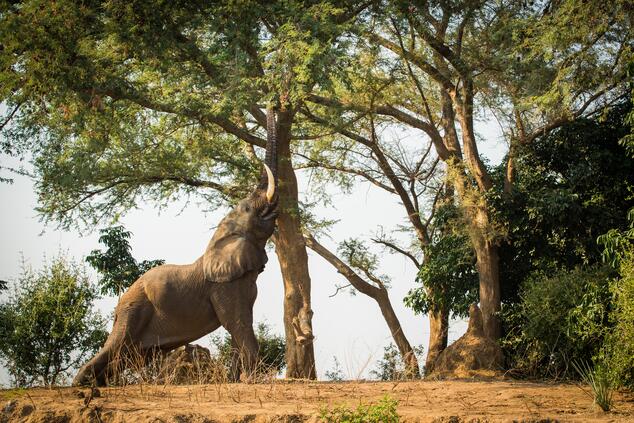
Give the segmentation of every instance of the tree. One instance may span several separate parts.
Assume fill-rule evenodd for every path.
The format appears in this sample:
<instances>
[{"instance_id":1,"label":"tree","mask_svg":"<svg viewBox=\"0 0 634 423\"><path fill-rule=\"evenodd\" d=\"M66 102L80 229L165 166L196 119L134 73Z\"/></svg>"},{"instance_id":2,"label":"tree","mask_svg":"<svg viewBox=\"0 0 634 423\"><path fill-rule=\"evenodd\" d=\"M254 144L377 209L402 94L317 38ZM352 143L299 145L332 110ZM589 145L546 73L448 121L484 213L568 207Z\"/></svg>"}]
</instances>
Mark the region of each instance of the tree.
<instances>
[{"instance_id":1,"label":"tree","mask_svg":"<svg viewBox=\"0 0 634 423\"><path fill-rule=\"evenodd\" d=\"M305 166L319 171L318 176L320 180L336 181L345 191L351 188L353 179L371 184L395 196L403 208L406 225L399 225L397 230L408 233L412 239L409 245L403 246L381 226L372 241L391 253L401 254L418 269L429 259L429 254L422 254L430 244L434 231L431 225L443 188L442 175L443 169L433 151L431 142L413 142L404 137L384 135L394 128L390 119L376 113L375 100L399 95L399 89L395 88L393 70L389 62L380 60L373 51L367 52L363 50L354 57L356 63L364 63L365 66L350 66L343 81L330 91L309 95L310 102L301 111L308 121L318 126L320 144L310 146L301 154L306 161ZM430 333L426 367L430 368L437 355L446 347L449 319L450 304L446 301L429 309ZM405 365L411 371L415 365L411 347L400 330L396 332L402 340L394 338L403 358L411 361ZM358 289L356 283L360 278L351 276L354 272L342 272L340 264L332 264ZM429 298L440 298L442 292L430 292L437 287L428 284L424 289L429 291ZM386 114L399 114L399 110L390 106L377 106ZM341 260L328 251L328 255L320 254L332 263ZM393 329L395 316L389 317L384 313L388 325ZM374 298L370 289L358 290ZM367 273L369 269L361 266L361 273ZM347 98L347 103L342 103L338 98Z\"/></svg>"},{"instance_id":2,"label":"tree","mask_svg":"<svg viewBox=\"0 0 634 423\"><path fill-rule=\"evenodd\" d=\"M284 279L287 376L315 378L313 344L297 342L294 321L311 333L310 286L306 251L300 229L297 183L290 156L293 126L298 104L317 83L328 84L329 74L337 68L339 58L345 58L343 44L338 41L350 17L356 14L357 3L318 1L211 3L205 2L152 4L141 1L80 4L68 0L52 4L27 1L5 6L0 33L3 84L1 97L8 111L3 132L5 142L13 150L33 153L40 212L45 219L66 226L82 223L89 227L134 207L139 201L150 200L160 205L180 195L200 195L214 206L233 203L257 176L257 148L264 147L265 108L276 108L279 156L280 208L277 233L274 240Z\"/></svg>"},{"instance_id":3,"label":"tree","mask_svg":"<svg viewBox=\"0 0 634 423\"><path fill-rule=\"evenodd\" d=\"M501 125L510 148L505 164L504 194L513 191L516 152L519 146L530 144L539 136L579 117L594 113L621 96L625 84L624 64L629 53L631 23L626 2L580 4L574 0L555 2L475 1L466 0L412 3L397 1L377 2L372 15L356 27L360 46L370 53L383 59L370 64L381 68L389 57L397 57L403 70L393 79L403 85L396 97L390 90L378 91L372 102L359 104L355 96L332 98L310 97L313 103L349 111L359 108L386 116L426 134L432 142L439 157L446 165L449 177L468 223L469 237L476 255L479 278L479 296L486 335L496 339L500 338L501 330L498 314L501 301L499 243L503 235L486 194L496 187L479 151L474 121L478 114L486 111L494 114Z\"/></svg>"},{"instance_id":4,"label":"tree","mask_svg":"<svg viewBox=\"0 0 634 423\"><path fill-rule=\"evenodd\" d=\"M89 281L83 269L73 262L60 255L47 264L38 272L25 268L19 277L15 289L9 299L0 306L0 356L6 365L17 386L30 386L41 383L47 386L62 383L70 371L79 367L88 356L95 353L106 340L105 319L92 309L93 302L97 297L96 289Z\"/></svg>"},{"instance_id":5,"label":"tree","mask_svg":"<svg viewBox=\"0 0 634 423\"><path fill-rule=\"evenodd\" d=\"M344 257L345 261L339 258L316 240L312 234L305 234L305 241L308 247L314 251L336 268L338 272L344 276L355 290L368 296L376 301L389 328L399 353L398 358L402 360L404 369L403 374L406 378L419 378L420 372L416 352L409 342L403 331L402 327L389 299L387 285L387 276L376 276L377 259L375 255L371 254L364 245L357 240L350 240L344 241L339 249L339 253ZM363 274L364 278L358 275Z\"/></svg>"},{"instance_id":6,"label":"tree","mask_svg":"<svg viewBox=\"0 0 634 423\"><path fill-rule=\"evenodd\" d=\"M433 316L442 316L442 319L430 319L430 342L425 369L426 374L431 374L437 356L447 347L448 337L448 320L450 312L453 316L465 317L469 316L469 306L477 300L477 292L478 282L474 251L464 230L464 223L459 210L453 202L439 204L430 225L431 240L424 250L425 259L419 269L417 281L422 285L410 290L404 300L405 304L416 312Z\"/></svg>"},{"instance_id":7,"label":"tree","mask_svg":"<svg viewBox=\"0 0 634 423\"><path fill-rule=\"evenodd\" d=\"M159 259L155 260L144 260L138 263L131 253L131 247L128 240L132 234L122 226L114 226L100 230L101 236L98 241L108 248L106 251L94 250L86 257L86 261L96 270L103 275L99 282L101 294L118 296L138 279L142 275L150 269L159 265L164 264L164 260Z\"/></svg>"}]
</instances>

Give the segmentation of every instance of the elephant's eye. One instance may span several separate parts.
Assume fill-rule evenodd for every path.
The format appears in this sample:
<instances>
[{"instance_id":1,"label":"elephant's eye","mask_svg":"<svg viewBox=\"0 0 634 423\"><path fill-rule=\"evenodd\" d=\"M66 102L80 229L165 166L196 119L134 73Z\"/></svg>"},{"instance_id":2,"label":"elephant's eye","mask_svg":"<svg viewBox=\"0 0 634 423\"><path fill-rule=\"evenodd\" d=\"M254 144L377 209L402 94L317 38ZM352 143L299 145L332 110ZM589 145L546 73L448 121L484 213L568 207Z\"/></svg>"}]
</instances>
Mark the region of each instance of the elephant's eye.
<instances>
[{"instance_id":1,"label":"elephant's eye","mask_svg":"<svg viewBox=\"0 0 634 423\"><path fill-rule=\"evenodd\" d=\"M250 212L250 208L247 204L244 209L246 213Z\"/></svg>"}]
</instances>

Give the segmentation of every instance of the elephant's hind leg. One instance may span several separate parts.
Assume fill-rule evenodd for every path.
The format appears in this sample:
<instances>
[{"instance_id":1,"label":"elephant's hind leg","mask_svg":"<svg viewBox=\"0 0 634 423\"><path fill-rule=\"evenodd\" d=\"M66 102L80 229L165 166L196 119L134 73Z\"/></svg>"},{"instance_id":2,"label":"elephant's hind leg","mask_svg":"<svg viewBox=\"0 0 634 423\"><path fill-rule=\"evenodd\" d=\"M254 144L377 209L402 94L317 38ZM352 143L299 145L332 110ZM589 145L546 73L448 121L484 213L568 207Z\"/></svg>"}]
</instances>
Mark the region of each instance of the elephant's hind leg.
<instances>
[{"instance_id":1,"label":"elephant's hind leg","mask_svg":"<svg viewBox=\"0 0 634 423\"><path fill-rule=\"evenodd\" d=\"M73 385L86 385L94 383L98 386L104 386L126 368L130 367L135 364L144 362L144 352L141 348L140 337L151 318L154 312L154 308L147 298L137 301L121 304L117 309L112 331L101 350L87 363L82 367L73 381Z\"/></svg>"}]
</instances>

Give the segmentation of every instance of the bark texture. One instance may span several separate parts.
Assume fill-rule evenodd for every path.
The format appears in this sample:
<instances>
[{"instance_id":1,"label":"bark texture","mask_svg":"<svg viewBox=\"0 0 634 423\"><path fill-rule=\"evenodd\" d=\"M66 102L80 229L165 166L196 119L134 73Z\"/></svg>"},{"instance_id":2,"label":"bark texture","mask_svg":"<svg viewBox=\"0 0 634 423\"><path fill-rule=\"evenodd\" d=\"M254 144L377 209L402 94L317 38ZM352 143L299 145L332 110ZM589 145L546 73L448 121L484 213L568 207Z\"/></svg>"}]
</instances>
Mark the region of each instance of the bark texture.
<instances>
[{"instance_id":1,"label":"bark texture","mask_svg":"<svg viewBox=\"0 0 634 423\"><path fill-rule=\"evenodd\" d=\"M280 265L284 283L284 320L286 343L286 378L316 379L316 373L313 344L311 298L311 283L308 267L308 258L299 220L297 180L292 166L290 150L290 136L292 117L290 112L280 111L278 115L277 129L278 133L278 170L280 203L277 221L278 229L274 239L276 252Z\"/></svg>"},{"instance_id":2,"label":"bark texture","mask_svg":"<svg viewBox=\"0 0 634 423\"><path fill-rule=\"evenodd\" d=\"M443 350L447 347L448 339L449 317L449 312L446 307L442 307L438 310L432 311L428 314L430 330L428 349L425 365L425 374L428 375L433 371L435 361Z\"/></svg>"}]
</instances>

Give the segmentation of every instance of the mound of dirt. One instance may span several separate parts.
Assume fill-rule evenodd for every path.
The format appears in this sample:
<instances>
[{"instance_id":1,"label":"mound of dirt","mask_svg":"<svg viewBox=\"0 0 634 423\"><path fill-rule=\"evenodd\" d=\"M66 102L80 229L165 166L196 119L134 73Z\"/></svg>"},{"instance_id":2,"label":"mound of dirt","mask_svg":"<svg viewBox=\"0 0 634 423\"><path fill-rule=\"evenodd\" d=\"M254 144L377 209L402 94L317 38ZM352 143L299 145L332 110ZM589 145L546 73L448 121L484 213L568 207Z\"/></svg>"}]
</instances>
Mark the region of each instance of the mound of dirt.
<instances>
[{"instance_id":1,"label":"mound of dirt","mask_svg":"<svg viewBox=\"0 0 634 423\"><path fill-rule=\"evenodd\" d=\"M470 316L468 329L465 334L442 352L435 361L432 373L427 377L436 378L458 378L481 377L492 377L501 376L501 372L504 362L504 358L500 345L484 335L482 315L478 305L473 303L470 307Z\"/></svg>"},{"instance_id":2,"label":"mound of dirt","mask_svg":"<svg viewBox=\"0 0 634 423\"><path fill-rule=\"evenodd\" d=\"M168 354L162 364L163 372L166 376L166 382L173 384L210 383L213 376L215 366L209 349L203 347L195 344L187 344L172 351Z\"/></svg>"}]
</instances>

